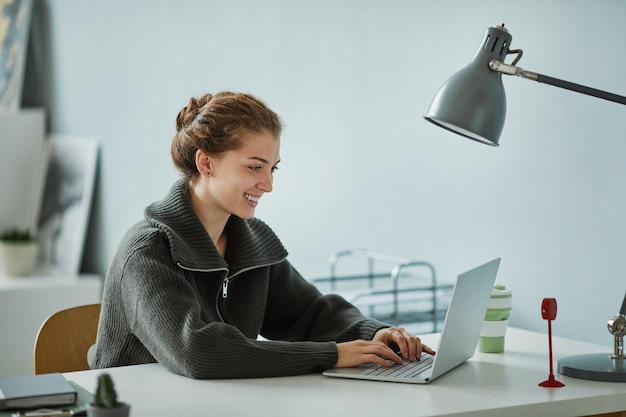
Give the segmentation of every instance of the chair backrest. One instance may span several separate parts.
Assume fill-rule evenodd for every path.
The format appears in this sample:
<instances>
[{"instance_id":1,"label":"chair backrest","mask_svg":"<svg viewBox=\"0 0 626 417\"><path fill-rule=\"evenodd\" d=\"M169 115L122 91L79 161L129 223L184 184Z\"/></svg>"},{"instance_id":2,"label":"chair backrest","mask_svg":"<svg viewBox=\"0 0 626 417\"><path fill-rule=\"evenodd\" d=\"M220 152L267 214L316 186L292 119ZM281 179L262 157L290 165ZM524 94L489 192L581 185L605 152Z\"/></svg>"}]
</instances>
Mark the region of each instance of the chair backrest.
<instances>
[{"instance_id":1,"label":"chair backrest","mask_svg":"<svg viewBox=\"0 0 626 417\"><path fill-rule=\"evenodd\" d=\"M100 303L78 306L60 311L53 314L45 320L40 329L36 338L34 350L34 373L39 374L59 372L67 372L85 370L89 369L87 355L90 348L95 343L101 307Z\"/></svg>"}]
</instances>

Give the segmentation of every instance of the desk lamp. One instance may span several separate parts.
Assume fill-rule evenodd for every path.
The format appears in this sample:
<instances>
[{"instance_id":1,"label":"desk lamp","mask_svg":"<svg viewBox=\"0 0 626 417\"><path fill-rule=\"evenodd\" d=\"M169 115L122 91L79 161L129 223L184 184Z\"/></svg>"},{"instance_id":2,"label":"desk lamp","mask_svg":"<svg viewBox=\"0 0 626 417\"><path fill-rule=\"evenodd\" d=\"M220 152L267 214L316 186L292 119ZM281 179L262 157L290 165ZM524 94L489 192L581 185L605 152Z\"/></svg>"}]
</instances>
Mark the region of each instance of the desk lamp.
<instances>
[{"instance_id":1,"label":"desk lamp","mask_svg":"<svg viewBox=\"0 0 626 417\"><path fill-rule=\"evenodd\" d=\"M492 146L499 146L499 140L506 114L506 102L504 88L502 82L502 74L512 75L626 105L626 97L525 70L516 66L524 51L510 49L512 37L503 24L487 29L475 55L470 63L448 79L436 94L424 118L438 126L467 138ZM619 314L608 321L609 332L614 335L614 355L602 354L577 355L559 359L558 364L558 372L564 375L584 379L626 382L626 367L623 344L623 338L626 333L626 297ZM511 64L505 64L504 60L508 54L517 54Z\"/></svg>"},{"instance_id":2,"label":"desk lamp","mask_svg":"<svg viewBox=\"0 0 626 417\"><path fill-rule=\"evenodd\" d=\"M524 51L509 49L512 37L503 25L488 28L472 61L465 67L448 79L436 94L424 118L429 121L448 130L476 141L493 146L499 146L499 139L504 123L506 111L506 101L501 74L513 75L626 105L626 97L525 70L516 66ZM503 62L507 54L518 54L510 65Z\"/></svg>"}]
</instances>

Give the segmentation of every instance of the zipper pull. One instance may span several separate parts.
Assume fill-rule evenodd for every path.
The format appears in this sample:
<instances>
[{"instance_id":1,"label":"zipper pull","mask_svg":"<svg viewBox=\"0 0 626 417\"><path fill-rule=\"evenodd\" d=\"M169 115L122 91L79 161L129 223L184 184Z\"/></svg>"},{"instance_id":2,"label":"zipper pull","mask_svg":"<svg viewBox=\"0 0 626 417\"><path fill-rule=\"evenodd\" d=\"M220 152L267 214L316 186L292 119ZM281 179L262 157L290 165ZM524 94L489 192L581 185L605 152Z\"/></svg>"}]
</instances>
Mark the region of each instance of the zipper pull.
<instances>
[{"instance_id":1,"label":"zipper pull","mask_svg":"<svg viewBox=\"0 0 626 417\"><path fill-rule=\"evenodd\" d=\"M227 298L228 294L228 288L229 280L228 278L223 281L222 290L222 296L223 298Z\"/></svg>"}]
</instances>

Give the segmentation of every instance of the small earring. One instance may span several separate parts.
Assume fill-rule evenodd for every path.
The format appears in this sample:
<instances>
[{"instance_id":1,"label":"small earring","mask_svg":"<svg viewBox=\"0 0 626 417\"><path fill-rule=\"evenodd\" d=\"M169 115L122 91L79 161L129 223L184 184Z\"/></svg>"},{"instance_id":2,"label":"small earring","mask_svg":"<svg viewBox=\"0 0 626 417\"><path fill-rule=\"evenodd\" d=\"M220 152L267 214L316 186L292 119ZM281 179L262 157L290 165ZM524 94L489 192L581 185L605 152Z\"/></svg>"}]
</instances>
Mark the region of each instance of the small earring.
<instances>
[{"instance_id":1,"label":"small earring","mask_svg":"<svg viewBox=\"0 0 626 417\"><path fill-rule=\"evenodd\" d=\"M206 174L208 176L210 176L210 171L207 171Z\"/></svg>"}]
</instances>

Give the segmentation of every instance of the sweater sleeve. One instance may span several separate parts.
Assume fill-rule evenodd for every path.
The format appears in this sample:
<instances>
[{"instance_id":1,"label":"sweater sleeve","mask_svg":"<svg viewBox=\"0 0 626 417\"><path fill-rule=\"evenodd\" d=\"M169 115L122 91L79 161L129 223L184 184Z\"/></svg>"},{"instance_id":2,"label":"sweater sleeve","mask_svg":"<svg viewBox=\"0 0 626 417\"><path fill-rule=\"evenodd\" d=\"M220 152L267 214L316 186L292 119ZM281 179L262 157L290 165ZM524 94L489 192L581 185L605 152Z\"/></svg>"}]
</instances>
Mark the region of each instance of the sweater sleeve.
<instances>
[{"instance_id":1,"label":"sweater sleeve","mask_svg":"<svg viewBox=\"0 0 626 417\"><path fill-rule=\"evenodd\" d=\"M121 300L126 320L132 333L142 345L138 349L145 348L154 359L173 372L194 378L231 378L284 376L319 372L334 366L337 360L337 346L330 338L320 337L313 341L301 337L299 342L285 341L263 341L247 338L235 327L222 322L218 317L211 317L202 305L206 300L199 299L197 291L193 284L185 278L185 273L168 258L167 248L150 245L148 256L140 251L133 253L124 265L121 283Z\"/></svg>"},{"instance_id":2,"label":"sweater sleeve","mask_svg":"<svg viewBox=\"0 0 626 417\"><path fill-rule=\"evenodd\" d=\"M341 342L359 339L371 340L376 331L390 325L363 316L357 308L338 295L322 295L314 285L304 279L287 260L272 267L269 293L263 335L269 338L295 341L300 340L329 341Z\"/></svg>"}]
</instances>

